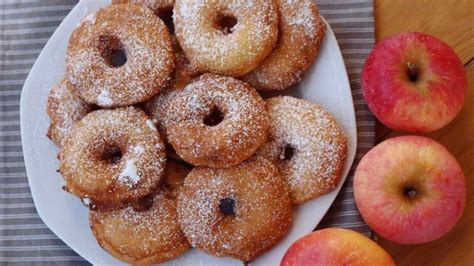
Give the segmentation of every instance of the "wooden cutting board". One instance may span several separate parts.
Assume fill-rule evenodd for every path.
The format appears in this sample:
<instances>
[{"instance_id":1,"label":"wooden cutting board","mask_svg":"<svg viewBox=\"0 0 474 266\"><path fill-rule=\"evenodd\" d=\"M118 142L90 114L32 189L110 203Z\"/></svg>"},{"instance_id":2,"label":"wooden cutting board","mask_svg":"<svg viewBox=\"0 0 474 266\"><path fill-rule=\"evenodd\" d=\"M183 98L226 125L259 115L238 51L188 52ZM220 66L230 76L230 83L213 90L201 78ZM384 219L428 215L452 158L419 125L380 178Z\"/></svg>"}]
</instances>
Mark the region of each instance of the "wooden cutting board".
<instances>
[{"instance_id":1,"label":"wooden cutting board","mask_svg":"<svg viewBox=\"0 0 474 266\"><path fill-rule=\"evenodd\" d=\"M468 186L468 194L466 207L463 217L453 230L441 239L431 243L411 246L401 246L382 239L378 241L394 258L398 265L470 265L474 265L474 0L374 0L375 9L376 39L380 40L386 37L400 32L413 31L426 32L439 38L452 46L464 64L468 77L468 93L465 104L458 117L446 127L438 131L425 135L438 141L448 148L459 160L465 172ZM390 130L379 124L376 136L378 142L394 136L403 135L403 133Z\"/></svg>"}]
</instances>

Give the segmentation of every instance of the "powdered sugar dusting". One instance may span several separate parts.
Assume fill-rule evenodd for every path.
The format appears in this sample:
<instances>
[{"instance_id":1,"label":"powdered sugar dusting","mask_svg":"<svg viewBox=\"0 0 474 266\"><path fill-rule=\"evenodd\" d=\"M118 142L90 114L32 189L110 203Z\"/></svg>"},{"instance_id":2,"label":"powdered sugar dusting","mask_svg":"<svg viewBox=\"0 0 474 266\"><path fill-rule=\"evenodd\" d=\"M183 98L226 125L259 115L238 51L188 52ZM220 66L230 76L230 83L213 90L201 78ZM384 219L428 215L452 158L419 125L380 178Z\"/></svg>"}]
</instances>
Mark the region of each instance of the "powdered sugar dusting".
<instances>
[{"instance_id":1,"label":"powdered sugar dusting","mask_svg":"<svg viewBox=\"0 0 474 266\"><path fill-rule=\"evenodd\" d=\"M280 16L279 23L280 35L276 47L271 54L253 71L242 78L258 89L263 90L282 90L291 86L300 81L303 74L314 62L318 53L323 38L325 33L325 25L320 17L316 5L313 0L277 0Z\"/></svg>"},{"instance_id":2,"label":"powdered sugar dusting","mask_svg":"<svg viewBox=\"0 0 474 266\"><path fill-rule=\"evenodd\" d=\"M167 141L168 143L166 129L167 128L166 121L168 120L167 115L168 109L169 111L171 101L177 96L182 89L174 88L168 88L159 94L155 96L150 100L144 103L143 108L152 119L152 121L156 126L159 130L161 135L166 143Z\"/></svg>"},{"instance_id":3,"label":"powdered sugar dusting","mask_svg":"<svg viewBox=\"0 0 474 266\"><path fill-rule=\"evenodd\" d=\"M150 119L149 118L146 122L147 125L151 130L156 131L157 131L157 129L152 120Z\"/></svg>"},{"instance_id":4,"label":"powdered sugar dusting","mask_svg":"<svg viewBox=\"0 0 474 266\"><path fill-rule=\"evenodd\" d=\"M215 256L231 256L244 261L252 260L262 252L276 244L287 232L291 223L291 205L286 184L274 166L266 160L261 158L253 158L235 167L224 169L195 168L188 174L178 199L178 216L184 233L193 246ZM231 198L235 203L235 216L226 216L219 209L220 199ZM258 217L253 215L258 213Z\"/></svg>"},{"instance_id":5,"label":"powdered sugar dusting","mask_svg":"<svg viewBox=\"0 0 474 266\"><path fill-rule=\"evenodd\" d=\"M90 206L91 202L91 200L89 198L85 197L86 198L82 198L81 200L85 206L88 206L86 207Z\"/></svg>"},{"instance_id":6,"label":"powdered sugar dusting","mask_svg":"<svg viewBox=\"0 0 474 266\"><path fill-rule=\"evenodd\" d=\"M69 42L66 60L66 68L69 79L77 88L76 93L89 102L102 105L100 94L106 89L112 101L105 101L106 107L126 106L145 101L149 99L164 87L172 72L174 64L170 37L165 25L147 8L136 5L112 5L98 11L95 15L95 23L83 22L72 34ZM109 55L111 50L122 50L126 56L127 60L123 66L114 66Z\"/></svg>"},{"instance_id":7,"label":"powdered sugar dusting","mask_svg":"<svg viewBox=\"0 0 474 266\"><path fill-rule=\"evenodd\" d=\"M247 84L234 78L208 74L204 74L189 85L172 100L167 111L165 123L169 141L183 159L195 165L205 165L213 167L222 167L234 165L250 157L266 139L268 128L268 117L265 110L263 100L254 89ZM208 126L204 124L205 118L213 112L217 107L223 115L223 120L216 126Z\"/></svg>"},{"instance_id":8,"label":"powdered sugar dusting","mask_svg":"<svg viewBox=\"0 0 474 266\"><path fill-rule=\"evenodd\" d=\"M125 166L125 167L119 175L118 180L123 183L130 186L131 187L139 182L141 178L138 172L134 161L132 160L127 160Z\"/></svg>"},{"instance_id":9,"label":"powdered sugar dusting","mask_svg":"<svg viewBox=\"0 0 474 266\"><path fill-rule=\"evenodd\" d=\"M105 89L103 89L97 98L97 103L101 106L111 106L113 103L111 98L110 97L109 91Z\"/></svg>"},{"instance_id":10,"label":"powdered sugar dusting","mask_svg":"<svg viewBox=\"0 0 474 266\"><path fill-rule=\"evenodd\" d=\"M82 21L82 22L94 24L95 22L95 20L96 18L94 13L89 13L91 14L86 15Z\"/></svg>"},{"instance_id":11,"label":"powdered sugar dusting","mask_svg":"<svg viewBox=\"0 0 474 266\"><path fill-rule=\"evenodd\" d=\"M153 199L153 204L149 209L140 211L130 207L114 211L91 211L90 216L92 231L95 233L98 240L105 248L111 247L115 252L119 251L123 254L138 254L133 265L138 264L149 257L158 256L163 256L169 259L180 255L188 249L189 245L181 230L177 220L176 203L174 199L167 198L164 193L156 193ZM120 236L127 236L126 238Z\"/></svg>"},{"instance_id":12,"label":"powdered sugar dusting","mask_svg":"<svg viewBox=\"0 0 474 266\"><path fill-rule=\"evenodd\" d=\"M135 146L134 149L134 154L135 152L138 156L139 155L143 154L144 150L143 146L137 145L139 146Z\"/></svg>"},{"instance_id":13,"label":"powdered sugar dusting","mask_svg":"<svg viewBox=\"0 0 474 266\"><path fill-rule=\"evenodd\" d=\"M112 0L112 4L130 4L128 3L143 5L150 9L154 12L157 13L162 9L168 9L173 8L175 1L176 0Z\"/></svg>"},{"instance_id":14,"label":"powdered sugar dusting","mask_svg":"<svg viewBox=\"0 0 474 266\"><path fill-rule=\"evenodd\" d=\"M227 1L223 2L210 0L203 1L180 1L176 2L174 17L177 36L185 52L189 56L192 63L202 69L217 73L228 72L232 74L244 74L239 72L249 67L253 67L266 56L273 46L277 38L277 11L271 1ZM219 30L211 27L209 21L218 20L222 14L229 14L236 17L238 23L232 28L232 32L226 35Z\"/></svg>"},{"instance_id":15,"label":"powdered sugar dusting","mask_svg":"<svg viewBox=\"0 0 474 266\"><path fill-rule=\"evenodd\" d=\"M72 84L67 79L63 79L61 82L53 87L48 97L47 108L47 112L51 119L51 124L49 128L48 136L60 147L61 147L64 140L71 130L76 122L83 118L86 114L90 112L95 108L93 105L89 104L78 97L71 92L72 88Z\"/></svg>"},{"instance_id":16,"label":"powdered sugar dusting","mask_svg":"<svg viewBox=\"0 0 474 266\"><path fill-rule=\"evenodd\" d=\"M99 110L92 112L78 122L66 139L60 154L60 172L65 178L68 190L79 197L89 197L96 206L122 206L124 200L133 200L144 197L154 191L160 181L165 169L165 150L164 145L159 135L149 129L146 122L148 118L144 112L134 107ZM116 161L110 161L103 156L115 149L120 149L121 155ZM96 186L100 182L103 186Z\"/></svg>"},{"instance_id":17,"label":"powdered sugar dusting","mask_svg":"<svg viewBox=\"0 0 474 266\"><path fill-rule=\"evenodd\" d=\"M316 21L318 14L313 11L315 6L314 1L310 0L288 0L283 4L283 8L297 8L297 12L294 12L293 16L287 16L283 17L287 24L291 26L302 26L304 29L304 33L311 38L315 38L317 30L316 32L317 25Z\"/></svg>"},{"instance_id":18,"label":"powdered sugar dusting","mask_svg":"<svg viewBox=\"0 0 474 266\"><path fill-rule=\"evenodd\" d=\"M289 183L294 203L300 203L328 192L335 188L340 179L346 155L346 140L334 117L318 105L299 99L287 96L267 99L267 107L271 120L270 140L257 153L271 160L279 166L281 172ZM293 150L291 158L285 158L284 152L288 147Z\"/></svg>"}]
</instances>

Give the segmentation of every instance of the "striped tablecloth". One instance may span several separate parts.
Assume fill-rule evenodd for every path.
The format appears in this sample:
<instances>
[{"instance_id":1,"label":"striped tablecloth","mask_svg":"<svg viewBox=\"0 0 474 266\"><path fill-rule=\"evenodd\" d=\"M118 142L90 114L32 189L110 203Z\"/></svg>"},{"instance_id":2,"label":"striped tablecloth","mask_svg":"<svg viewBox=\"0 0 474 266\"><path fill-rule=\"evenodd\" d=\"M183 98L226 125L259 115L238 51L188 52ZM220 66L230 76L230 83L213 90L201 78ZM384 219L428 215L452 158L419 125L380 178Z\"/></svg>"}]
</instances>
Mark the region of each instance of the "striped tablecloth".
<instances>
[{"instance_id":1,"label":"striped tablecloth","mask_svg":"<svg viewBox=\"0 0 474 266\"><path fill-rule=\"evenodd\" d=\"M87 264L84 260L63 243L46 227L37 214L31 196L24 166L21 144L19 112L20 95L24 81L41 50L53 32L77 1L73 0L0 0L0 171L0 265L17 262L23 264ZM354 167L363 155L372 147L374 140L374 120L364 103L361 93L359 77L364 60L374 43L373 4L372 0L319 0L318 5L322 14L330 24L336 35L342 50L350 80L356 113L358 136L358 148ZM371 232L359 215L355 206L352 189L352 171L341 192L320 226L325 227L335 226L349 228L368 234Z\"/></svg>"}]
</instances>

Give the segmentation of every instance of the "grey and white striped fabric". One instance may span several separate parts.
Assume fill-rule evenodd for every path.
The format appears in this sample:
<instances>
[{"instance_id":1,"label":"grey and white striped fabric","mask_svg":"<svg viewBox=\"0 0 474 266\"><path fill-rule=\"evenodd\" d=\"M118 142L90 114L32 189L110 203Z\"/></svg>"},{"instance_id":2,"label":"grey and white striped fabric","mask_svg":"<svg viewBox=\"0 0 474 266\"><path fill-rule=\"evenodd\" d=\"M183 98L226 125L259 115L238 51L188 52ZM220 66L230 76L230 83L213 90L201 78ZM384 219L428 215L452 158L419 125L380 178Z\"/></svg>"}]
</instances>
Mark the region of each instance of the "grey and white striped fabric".
<instances>
[{"instance_id":1,"label":"grey and white striped fabric","mask_svg":"<svg viewBox=\"0 0 474 266\"><path fill-rule=\"evenodd\" d=\"M44 264L88 264L83 259L72 251L45 226L37 214L29 190L22 154L19 115L20 94L25 79L36 58L52 33L69 11L76 4L77 0L0 0L0 177L0 265L13 263L46 265ZM374 43L373 6L372 0L319 0L318 5L323 15L331 25L337 37L343 53L352 88L357 119L358 139L358 148L355 166L365 152L372 147L374 140L374 119L366 107L361 94L359 77L364 59ZM319 227L335 226L349 228L368 234L371 232L359 215L355 206L352 190L352 172L339 196Z\"/></svg>"},{"instance_id":2,"label":"grey and white striped fabric","mask_svg":"<svg viewBox=\"0 0 474 266\"><path fill-rule=\"evenodd\" d=\"M355 205L352 187L353 175L355 168L362 157L374 144L375 138L375 120L373 116L366 106L362 96L360 84L360 76L366 56L367 56L374 44L374 27L373 4L373 0L319 0L317 3L321 13L331 26L335 34L342 52L351 86L356 116L358 136L358 142L357 153L350 173L344 185L335 201L326 215L318 227L318 228L333 227L341 227L356 230L365 234L371 237L371 231L362 219Z\"/></svg>"}]
</instances>

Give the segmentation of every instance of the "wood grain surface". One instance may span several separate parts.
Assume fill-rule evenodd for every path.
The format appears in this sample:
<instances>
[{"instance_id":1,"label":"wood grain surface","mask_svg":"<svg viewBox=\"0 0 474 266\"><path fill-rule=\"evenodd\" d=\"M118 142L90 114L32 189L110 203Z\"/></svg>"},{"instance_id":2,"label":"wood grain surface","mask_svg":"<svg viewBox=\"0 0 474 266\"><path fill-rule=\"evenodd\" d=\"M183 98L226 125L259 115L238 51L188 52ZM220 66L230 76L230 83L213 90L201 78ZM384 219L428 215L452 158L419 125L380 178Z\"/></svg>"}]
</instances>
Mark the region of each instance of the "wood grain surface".
<instances>
[{"instance_id":1,"label":"wood grain surface","mask_svg":"<svg viewBox=\"0 0 474 266\"><path fill-rule=\"evenodd\" d=\"M439 38L453 47L465 66L468 77L468 93L465 104L458 117L445 128L429 134L422 134L438 141L450 150L460 162L465 172L468 186L468 194L466 208L460 222L444 237L434 242L420 245L405 246L394 244L381 238L379 242L394 258L398 265L465 265L474 266L474 260L474 59L474 0L374 0L375 8L376 39L379 40L400 32L415 31L426 32ZM391 137L406 134L402 132L392 131L379 124L377 128L377 142Z\"/></svg>"}]
</instances>

